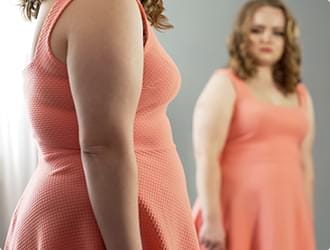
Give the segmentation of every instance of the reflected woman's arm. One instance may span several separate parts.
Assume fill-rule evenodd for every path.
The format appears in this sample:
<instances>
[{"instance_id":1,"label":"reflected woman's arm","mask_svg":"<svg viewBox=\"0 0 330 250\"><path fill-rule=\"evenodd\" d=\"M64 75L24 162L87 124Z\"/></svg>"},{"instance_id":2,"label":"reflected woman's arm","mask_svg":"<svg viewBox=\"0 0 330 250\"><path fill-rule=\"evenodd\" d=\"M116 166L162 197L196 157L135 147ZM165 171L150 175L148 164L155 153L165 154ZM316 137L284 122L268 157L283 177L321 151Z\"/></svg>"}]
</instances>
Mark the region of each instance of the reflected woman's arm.
<instances>
[{"instance_id":1,"label":"reflected woman's arm","mask_svg":"<svg viewBox=\"0 0 330 250\"><path fill-rule=\"evenodd\" d=\"M302 164L304 175L305 186L306 190L306 194L312 210L313 212L314 200L313 194L314 192L314 169L313 152L313 148L315 133L315 123L313 103L311 96L308 94L307 102L308 120L309 128L305 138L302 145Z\"/></svg>"},{"instance_id":2,"label":"reflected woman's arm","mask_svg":"<svg viewBox=\"0 0 330 250\"><path fill-rule=\"evenodd\" d=\"M228 78L222 74L215 73L206 86L198 100L195 108L193 122L193 136L194 150L197 168L196 172L197 190L202 212L203 222L199 235L200 243L208 248L214 248L218 249L220 246L224 247L224 232L222 216L222 210L220 204L221 194L221 169L219 161L219 157L224 147L228 132L232 115L234 103L236 95L232 84Z\"/></svg>"}]
</instances>

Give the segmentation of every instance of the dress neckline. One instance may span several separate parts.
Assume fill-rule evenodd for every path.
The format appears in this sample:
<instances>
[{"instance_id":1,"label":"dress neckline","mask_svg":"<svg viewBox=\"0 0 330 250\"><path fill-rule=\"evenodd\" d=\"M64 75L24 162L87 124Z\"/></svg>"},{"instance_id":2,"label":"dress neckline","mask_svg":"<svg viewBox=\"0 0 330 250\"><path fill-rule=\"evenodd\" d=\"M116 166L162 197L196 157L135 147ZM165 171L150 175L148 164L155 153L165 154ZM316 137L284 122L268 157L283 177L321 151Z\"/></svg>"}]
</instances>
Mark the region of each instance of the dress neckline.
<instances>
[{"instance_id":1,"label":"dress neckline","mask_svg":"<svg viewBox=\"0 0 330 250\"><path fill-rule=\"evenodd\" d=\"M247 93L254 101L255 102L261 105L262 105L277 109L289 109L298 110L303 108L303 102L300 90L299 88L300 88L301 83L297 84L295 88L295 92L297 96L298 104L293 106L284 105L276 104L260 100L252 91L247 82L239 77L230 69L231 74L236 78L245 89Z\"/></svg>"}]
</instances>

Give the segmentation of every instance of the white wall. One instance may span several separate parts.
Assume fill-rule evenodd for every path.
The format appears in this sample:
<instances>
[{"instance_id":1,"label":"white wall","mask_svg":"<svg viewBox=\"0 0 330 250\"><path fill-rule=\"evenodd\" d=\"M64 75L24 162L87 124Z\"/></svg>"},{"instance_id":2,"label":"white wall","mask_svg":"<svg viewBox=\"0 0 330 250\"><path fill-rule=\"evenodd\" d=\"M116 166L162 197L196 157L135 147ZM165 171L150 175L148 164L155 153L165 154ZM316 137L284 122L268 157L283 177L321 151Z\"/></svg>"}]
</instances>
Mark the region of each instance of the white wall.
<instances>
[{"instance_id":1,"label":"white wall","mask_svg":"<svg viewBox=\"0 0 330 250\"><path fill-rule=\"evenodd\" d=\"M21 70L26 61L27 57L26 53L30 47L30 38L32 33L33 25L27 23L23 20L15 1L5 1L1 2L0 29L1 33L0 44L0 139L0 247L2 246L11 215L18 199L22 192L32 172L36 165L36 153L27 121L25 113Z\"/></svg>"}]
</instances>

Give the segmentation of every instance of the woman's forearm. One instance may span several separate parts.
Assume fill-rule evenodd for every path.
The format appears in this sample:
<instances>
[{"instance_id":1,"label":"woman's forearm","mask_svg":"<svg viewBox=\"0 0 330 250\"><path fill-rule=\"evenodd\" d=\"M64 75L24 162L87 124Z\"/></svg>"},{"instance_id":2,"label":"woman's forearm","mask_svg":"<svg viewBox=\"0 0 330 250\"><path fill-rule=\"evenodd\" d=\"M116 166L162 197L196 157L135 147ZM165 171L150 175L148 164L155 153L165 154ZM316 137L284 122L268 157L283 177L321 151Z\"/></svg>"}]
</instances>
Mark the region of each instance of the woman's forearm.
<instances>
[{"instance_id":1,"label":"woman's forearm","mask_svg":"<svg viewBox=\"0 0 330 250\"><path fill-rule=\"evenodd\" d=\"M220 202L221 198L221 173L219 165L216 160L212 161L208 160L209 161L197 160L197 186L198 196L200 201L203 218L205 222L211 222L216 220L221 221L222 219L222 214Z\"/></svg>"},{"instance_id":2,"label":"woman's forearm","mask_svg":"<svg viewBox=\"0 0 330 250\"><path fill-rule=\"evenodd\" d=\"M305 156L303 159L302 168L304 180L304 185L307 201L311 209L312 213L314 213L314 169L313 156L312 158L311 154L304 154Z\"/></svg>"},{"instance_id":3,"label":"woman's forearm","mask_svg":"<svg viewBox=\"0 0 330 250\"><path fill-rule=\"evenodd\" d=\"M138 188L137 169L134 152L130 154L125 153L119 154L114 153L114 150L105 149L103 150L88 151L82 153L82 158L89 196L95 217L107 249L118 249L137 250L142 249L140 236L138 206Z\"/></svg>"},{"instance_id":4,"label":"woman's forearm","mask_svg":"<svg viewBox=\"0 0 330 250\"><path fill-rule=\"evenodd\" d=\"M305 190L308 203L309 204L313 214L314 212L314 178L308 173L304 173L304 178Z\"/></svg>"}]
</instances>

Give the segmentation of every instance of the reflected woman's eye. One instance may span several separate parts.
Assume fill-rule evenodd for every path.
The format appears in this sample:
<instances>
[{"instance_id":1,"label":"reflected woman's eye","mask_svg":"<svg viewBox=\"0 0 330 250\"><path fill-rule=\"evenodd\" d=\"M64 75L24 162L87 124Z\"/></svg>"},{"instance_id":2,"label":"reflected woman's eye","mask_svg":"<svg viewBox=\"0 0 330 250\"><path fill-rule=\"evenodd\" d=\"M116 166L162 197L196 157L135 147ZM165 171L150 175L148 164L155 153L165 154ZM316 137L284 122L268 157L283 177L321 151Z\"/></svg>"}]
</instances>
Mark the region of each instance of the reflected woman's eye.
<instances>
[{"instance_id":1,"label":"reflected woman's eye","mask_svg":"<svg viewBox=\"0 0 330 250\"><path fill-rule=\"evenodd\" d=\"M251 28L250 32L251 30L251 33L258 34L262 32L260 29L256 28Z\"/></svg>"},{"instance_id":2,"label":"reflected woman's eye","mask_svg":"<svg viewBox=\"0 0 330 250\"><path fill-rule=\"evenodd\" d=\"M276 31L273 33L277 36L282 36L282 37L286 34L284 32L280 31Z\"/></svg>"}]
</instances>

